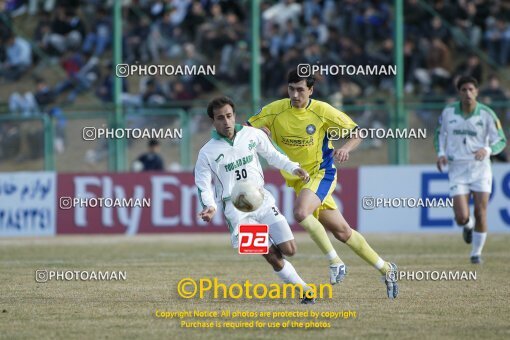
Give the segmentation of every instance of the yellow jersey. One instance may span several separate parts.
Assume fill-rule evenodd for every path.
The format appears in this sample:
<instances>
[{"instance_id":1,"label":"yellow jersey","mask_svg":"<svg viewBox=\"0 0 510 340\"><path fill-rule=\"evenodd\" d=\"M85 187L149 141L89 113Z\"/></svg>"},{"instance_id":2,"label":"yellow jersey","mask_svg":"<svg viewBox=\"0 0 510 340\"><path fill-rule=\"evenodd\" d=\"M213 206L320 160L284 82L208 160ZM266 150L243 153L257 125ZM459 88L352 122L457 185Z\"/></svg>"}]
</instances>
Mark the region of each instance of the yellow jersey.
<instances>
[{"instance_id":1,"label":"yellow jersey","mask_svg":"<svg viewBox=\"0 0 510 340\"><path fill-rule=\"evenodd\" d=\"M348 116L327 103L321 101L310 99L308 105L304 108L293 107L289 98L273 102L263 107L259 113L249 118L248 124L256 128L267 127L271 133L271 137L276 144L292 161L297 162L312 175L322 170L334 169L333 152L333 146L331 142L332 132L337 136L357 128L357 124ZM288 180L296 177L282 172L283 176Z\"/></svg>"}]
</instances>

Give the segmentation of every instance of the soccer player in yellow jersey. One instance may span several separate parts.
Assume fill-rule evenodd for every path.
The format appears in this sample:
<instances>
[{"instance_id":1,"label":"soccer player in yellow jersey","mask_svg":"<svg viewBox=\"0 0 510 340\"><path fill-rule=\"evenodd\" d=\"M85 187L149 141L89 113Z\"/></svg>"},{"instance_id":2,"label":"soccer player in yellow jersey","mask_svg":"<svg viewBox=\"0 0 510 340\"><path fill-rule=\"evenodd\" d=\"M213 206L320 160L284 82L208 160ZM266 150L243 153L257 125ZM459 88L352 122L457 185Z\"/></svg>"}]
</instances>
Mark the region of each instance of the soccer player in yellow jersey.
<instances>
[{"instance_id":1,"label":"soccer player in yellow jersey","mask_svg":"<svg viewBox=\"0 0 510 340\"><path fill-rule=\"evenodd\" d=\"M313 76L300 77L295 69L288 74L288 98L273 102L262 108L259 113L248 119L248 125L263 129L292 161L297 162L309 173L310 179L306 184L298 177L282 172L288 186L293 187L297 195L293 213L296 220L309 234L313 240L330 261L330 282L334 284L342 281L346 274L346 266L337 254L326 233L327 228L335 238L345 243L359 256L380 271L386 284L388 297L393 300L398 294L398 286L396 280L396 265L385 261L373 250L362 235L351 228L338 209L332 195L337 182L337 171L333 160L342 163L349 159L349 154L360 144L361 139L356 132L358 126L350 117L326 103L309 98L311 97L315 80ZM330 139L333 133L345 135L346 131L351 138L340 148L334 149Z\"/></svg>"}]
</instances>

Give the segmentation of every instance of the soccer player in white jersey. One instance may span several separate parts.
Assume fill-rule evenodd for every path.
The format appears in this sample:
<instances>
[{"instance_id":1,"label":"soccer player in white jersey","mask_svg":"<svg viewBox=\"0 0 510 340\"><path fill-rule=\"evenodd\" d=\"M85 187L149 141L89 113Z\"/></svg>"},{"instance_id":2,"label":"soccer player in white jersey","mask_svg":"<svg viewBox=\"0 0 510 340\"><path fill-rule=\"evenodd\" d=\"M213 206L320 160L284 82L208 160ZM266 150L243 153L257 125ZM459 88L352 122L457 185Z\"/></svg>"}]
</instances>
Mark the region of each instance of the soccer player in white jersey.
<instances>
[{"instance_id":1,"label":"soccer player in white jersey","mask_svg":"<svg viewBox=\"0 0 510 340\"><path fill-rule=\"evenodd\" d=\"M275 148L265 133L258 129L251 127L235 124L235 104L229 97L220 97L212 100L206 109L215 129L212 133L212 139L205 144L200 150L194 172L195 182L198 189L199 198L203 208L199 215L205 222L210 222L217 211L218 204L222 205L223 213L231 234L231 241L234 248L238 248L238 228L241 223L249 224L255 222L268 225L271 244L268 254L262 255L269 262L280 279L286 283L301 284L305 292L310 289L298 274L292 264L282 257L295 255L296 249L296 244L290 228L284 216L280 213L270 192L264 189L264 202L258 209L250 213L241 212L234 207L230 199L232 189L238 180L249 179L263 189L264 183L263 171L259 161L258 155L264 157L270 165L300 177L304 181L309 181L308 173L300 168L299 164L291 161L282 153ZM301 303L314 303L314 299L305 296ZM210 183L214 182L214 192Z\"/></svg>"},{"instance_id":2,"label":"soccer player in white jersey","mask_svg":"<svg viewBox=\"0 0 510 340\"><path fill-rule=\"evenodd\" d=\"M476 264L482 263L481 255L487 235L487 206L492 187L492 174L490 156L497 154L505 148L506 139L499 120L494 112L487 106L477 102L478 86L476 79L469 77L461 77L457 84L460 100L447 106L441 114L435 140L435 146L438 158L437 165L440 172L449 164L448 174L449 176L450 196L453 197L455 219L458 225L463 228L464 241L468 244L472 243L472 250L470 256L471 263ZM470 216L469 199L472 193L474 201L474 218Z\"/></svg>"}]
</instances>

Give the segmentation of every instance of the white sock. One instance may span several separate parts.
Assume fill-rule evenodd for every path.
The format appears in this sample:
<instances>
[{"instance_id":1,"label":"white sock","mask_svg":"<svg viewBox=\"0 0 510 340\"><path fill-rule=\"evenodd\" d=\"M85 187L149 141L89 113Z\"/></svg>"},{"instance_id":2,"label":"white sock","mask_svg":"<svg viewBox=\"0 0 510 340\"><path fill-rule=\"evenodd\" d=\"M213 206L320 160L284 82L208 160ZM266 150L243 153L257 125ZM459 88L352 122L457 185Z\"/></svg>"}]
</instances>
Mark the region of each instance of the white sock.
<instances>
[{"instance_id":1,"label":"white sock","mask_svg":"<svg viewBox=\"0 0 510 340\"><path fill-rule=\"evenodd\" d=\"M467 223L463 225L458 224L459 227L463 227L469 229L473 229L475 225L475 218L472 216L470 216Z\"/></svg>"},{"instance_id":2,"label":"white sock","mask_svg":"<svg viewBox=\"0 0 510 340\"><path fill-rule=\"evenodd\" d=\"M280 278L280 279L286 283L299 284L303 285L302 286L304 291L308 291L310 288L300 277L291 263L285 259L284 260L284 267L279 272L275 272Z\"/></svg>"},{"instance_id":3,"label":"white sock","mask_svg":"<svg viewBox=\"0 0 510 340\"><path fill-rule=\"evenodd\" d=\"M334 250L332 250L326 254L327 259L331 261L332 260L338 257L338 255L336 251L336 250L332 249Z\"/></svg>"},{"instance_id":4,"label":"white sock","mask_svg":"<svg viewBox=\"0 0 510 340\"><path fill-rule=\"evenodd\" d=\"M375 265L375 267L377 270L381 270L384 266L385 262L382 258L379 257Z\"/></svg>"},{"instance_id":5,"label":"white sock","mask_svg":"<svg viewBox=\"0 0 510 340\"><path fill-rule=\"evenodd\" d=\"M482 233L474 231L473 232L472 247L471 256L480 256L486 240L487 234L487 232L482 232Z\"/></svg>"}]
</instances>

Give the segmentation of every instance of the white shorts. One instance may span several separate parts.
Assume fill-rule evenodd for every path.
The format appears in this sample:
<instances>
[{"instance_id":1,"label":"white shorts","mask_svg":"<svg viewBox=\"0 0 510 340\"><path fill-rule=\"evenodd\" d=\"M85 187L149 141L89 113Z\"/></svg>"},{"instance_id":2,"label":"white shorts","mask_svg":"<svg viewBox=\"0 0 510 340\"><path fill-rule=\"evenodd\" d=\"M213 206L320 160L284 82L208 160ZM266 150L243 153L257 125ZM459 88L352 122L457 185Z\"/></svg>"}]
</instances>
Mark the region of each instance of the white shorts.
<instances>
[{"instance_id":1,"label":"white shorts","mask_svg":"<svg viewBox=\"0 0 510 340\"><path fill-rule=\"evenodd\" d=\"M466 161L450 162L448 173L449 177L450 195L451 197L468 194L471 192L484 192L491 193L492 187L492 173L490 160L488 158L482 161Z\"/></svg>"},{"instance_id":2,"label":"white shorts","mask_svg":"<svg viewBox=\"0 0 510 340\"><path fill-rule=\"evenodd\" d=\"M269 238L272 244L277 245L290 240L294 239L291 229L286 219L276 206L274 198L268 190L264 189L264 200L261 206L255 211L247 213L237 210L230 201L225 202L224 211L224 215L231 234L231 242L233 248L238 248L238 244L239 224L265 224L269 226Z\"/></svg>"}]
</instances>

